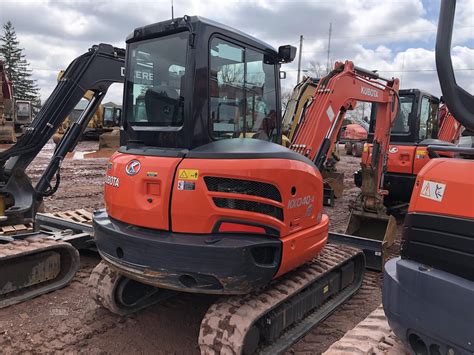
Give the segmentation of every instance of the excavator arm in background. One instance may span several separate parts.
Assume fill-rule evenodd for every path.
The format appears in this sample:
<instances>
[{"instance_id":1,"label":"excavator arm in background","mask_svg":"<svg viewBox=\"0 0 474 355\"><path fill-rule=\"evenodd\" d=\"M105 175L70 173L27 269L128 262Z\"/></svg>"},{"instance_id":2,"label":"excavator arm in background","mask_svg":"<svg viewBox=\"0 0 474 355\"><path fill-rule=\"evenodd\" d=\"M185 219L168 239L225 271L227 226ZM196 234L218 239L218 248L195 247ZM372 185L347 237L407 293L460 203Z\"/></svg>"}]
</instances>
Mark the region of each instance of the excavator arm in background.
<instances>
[{"instance_id":1,"label":"excavator arm in background","mask_svg":"<svg viewBox=\"0 0 474 355\"><path fill-rule=\"evenodd\" d=\"M77 58L70 64L63 77L32 123L14 146L0 154L0 228L7 230L13 230L11 234L0 236L0 308L8 306L63 287L71 281L79 267L80 263L77 247L86 246L90 236L86 233L65 236L43 232L40 228L41 222L35 223L38 208L44 196L48 196L55 192L59 185L59 171L61 163L66 154L74 149L83 131L112 83L122 81L125 51L106 44L99 44ZM77 121L72 124L57 146L48 165L34 187L25 170L49 140L84 95L87 90L91 90L93 94L90 102ZM55 174L56 176L55 187L50 186ZM35 231L31 231L33 224Z\"/></svg>"},{"instance_id":2,"label":"excavator arm in background","mask_svg":"<svg viewBox=\"0 0 474 355\"><path fill-rule=\"evenodd\" d=\"M34 221L37 209L44 196L48 196L55 192L59 183L59 171L60 165L67 152L72 151L77 144L81 134L101 102L111 84L122 81L125 51L106 44L101 44L92 47L89 51L78 57L69 65L62 78L31 124L20 138L17 143L7 150L0 153L0 224L5 225L29 223ZM58 145L47 167L34 187L25 171L28 166L45 145L88 90L92 91L93 95L88 105L77 121L72 124ZM51 181L56 174L56 185L51 187Z\"/></svg>"},{"instance_id":3,"label":"excavator arm in background","mask_svg":"<svg viewBox=\"0 0 474 355\"><path fill-rule=\"evenodd\" d=\"M440 126L438 135L438 139L444 141L452 143L456 143L460 137L463 127L455 118L449 110L449 109L446 105L442 105L439 110L439 118Z\"/></svg>"},{"instance_id":4,"label":"excavator arm in background","mask_svg":"<svg viewBox=\"0 0 474 355\"><path fill-rule=\"evenodd\" d=\"M290 148L312 160L321 172L325 170L327 161L336 144L346 111L355 109L358 101L374 103L377 110L377 116L373 144L373 153L370 158L361 163L364 184L356 205L352 209L351 217L345 233L359 237L381 240L382 251L393 242L396 228L396 222L393 218L386 215L382 197L388 193L383 188L383 175L386 164L390 138L390 130L397 114L399 105L398 101L399 79L386 79L371 71L356 67L350 60L343 63L337 62L334 70L325 77L320 80L311 104L306 113L299 124ZM369 228L374 225L374 229Z\"/></svg>"},{"instance_id":5,"label":"excavator arm in background","mask_svg":"<svg viewBox=\"0 0 474 355\"><path fill-rule=\"evenodd\" d=\"M386 79L371 71L356 67L350 60L343 63L337 62L333 71L320 80L311 104L301 121L292 141L291 149L302 154L315 162L319 169L323 169L329 154L336 142L346 112L355 108L358 100L377 104L379 121L377 119L376 136L374 140L387 147L389 140L390 127L397 113L396 98L398 91L398 79Z\"/></svg>"}]
</instances>

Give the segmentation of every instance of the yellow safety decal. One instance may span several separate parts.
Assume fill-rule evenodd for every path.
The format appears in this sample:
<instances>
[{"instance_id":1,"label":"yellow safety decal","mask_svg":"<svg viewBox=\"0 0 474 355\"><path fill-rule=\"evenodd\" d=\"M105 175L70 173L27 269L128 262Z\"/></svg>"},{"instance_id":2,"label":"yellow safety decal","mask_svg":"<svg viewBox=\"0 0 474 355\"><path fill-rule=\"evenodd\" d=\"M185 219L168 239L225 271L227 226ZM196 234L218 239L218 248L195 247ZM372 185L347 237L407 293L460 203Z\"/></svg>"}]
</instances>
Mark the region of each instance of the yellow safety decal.
<instances>
[{"instance_id":1,"label":"yellow safety decal","mask_svg":"<svg viewBox=\"0 0 474 355\"><path fill-rule=\"evenodd\" d=\"M199 175L199 170L195 169L179 169L178 175L179 179L184 180L197 180Z\"/></svg>"},{"instance_id":2,"label":"yellow safety decal","mask_svg":"<svg viewBox=\"0 0 474 355\"><path fill-rule=\"evenodd\" d=\"M416 155L427 155L428 153L428 151L426 150L416 150Z\"/></svg>"},{"instance_id":3,"label":"yellow safety decal","mask_svg":"<svg viewBox=\"0 0 474 355\"><path fill-rule=\"evenodd\" d=\"M364 152L368 152L369 150L369 146L366 144L364 144L363 150Z\"/></svg>"},{"instance_id":4,"label":"yellow safety decal","mask_svg":"<svg viewBox=\"0 0 474 355\"><path fill-rule=\"evenodd\" d=\"M329 290L329 285L327 285L323 288L323 292L324 294L328 292Z\"/></svg>"}]
</instances>

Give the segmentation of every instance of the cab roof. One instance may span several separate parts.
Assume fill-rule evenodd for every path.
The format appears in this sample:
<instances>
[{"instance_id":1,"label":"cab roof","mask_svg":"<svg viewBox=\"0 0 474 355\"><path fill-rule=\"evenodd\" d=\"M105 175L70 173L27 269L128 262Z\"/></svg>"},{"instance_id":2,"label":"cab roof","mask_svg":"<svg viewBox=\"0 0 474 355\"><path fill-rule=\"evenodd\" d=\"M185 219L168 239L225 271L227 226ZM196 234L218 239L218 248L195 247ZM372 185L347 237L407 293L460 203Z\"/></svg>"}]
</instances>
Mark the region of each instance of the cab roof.
<instances>
[{"instance_id":1,"label":"cab roof","mask_svg":"<svg viewBox=\"0 0 474 355\"><path fill-rule=\"evenodd\" d=\"M137 28L127 37L126 42L129 43L161 36L181 31L182 30L188 30L197 35L207 30L213 32L220 33L224 35L228 34L231 37L236 37L236 34L242 40L262 50L277 53L277 51L274 47L263 41L234 28L200 16L185 16L171 20L163 21Z\"/></svg>"}]
</instances>

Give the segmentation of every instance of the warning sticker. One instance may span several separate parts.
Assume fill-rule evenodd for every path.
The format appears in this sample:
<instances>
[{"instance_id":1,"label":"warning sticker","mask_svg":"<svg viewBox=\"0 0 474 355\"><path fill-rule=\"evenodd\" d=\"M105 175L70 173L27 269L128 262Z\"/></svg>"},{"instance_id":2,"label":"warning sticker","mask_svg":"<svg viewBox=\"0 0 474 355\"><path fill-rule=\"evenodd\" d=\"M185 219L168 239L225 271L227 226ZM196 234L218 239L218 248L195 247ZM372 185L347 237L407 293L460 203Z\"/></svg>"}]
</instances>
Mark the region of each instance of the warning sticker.
<instances>
[{"instance_id":1,"label":"warning sticker","mask_svg":"<svg viewBox=\"0 0 474 355\"><path fill-rule=\"evenodd\" d=\"M184 180L196 180L198 179L199 171L200 170L194 169L179 169L178 176L179 179Z\"/></svg>"},{"instance_id":2,"label":"warning sticker","mask_svg":"<svg viewBox=\"0 0 474 355\"><path fill-rule=\"evenodd\" d=\"M428 151L426 150L416 150L416 156L415 154L416 159L424 159L427 155L428 157Z\"/></svg>"},{"instance_id":3,"label":"warning sticker","mask_svg":"<svg viewBox=\"0 0 474 355\"><path fill-rule=\"evenodd\" d=\"M422 188L420 194L420 196L426 198L436 201L441 202L443 198L446 186L445 184L441 183L434 182L427 180L426 179L423 183Z\"/></svg>"},{"instance_id":4,"label":"warning sticker","mask_svg":"<svg viewBox=\"0 0 474 355\"><path fill-rule=\"evenodd\" d=\"M327 115L330 121L331 122L332 122L335 116L334 112L331 106L329 106L326 112Z\"/></svg>"}]
</instances>

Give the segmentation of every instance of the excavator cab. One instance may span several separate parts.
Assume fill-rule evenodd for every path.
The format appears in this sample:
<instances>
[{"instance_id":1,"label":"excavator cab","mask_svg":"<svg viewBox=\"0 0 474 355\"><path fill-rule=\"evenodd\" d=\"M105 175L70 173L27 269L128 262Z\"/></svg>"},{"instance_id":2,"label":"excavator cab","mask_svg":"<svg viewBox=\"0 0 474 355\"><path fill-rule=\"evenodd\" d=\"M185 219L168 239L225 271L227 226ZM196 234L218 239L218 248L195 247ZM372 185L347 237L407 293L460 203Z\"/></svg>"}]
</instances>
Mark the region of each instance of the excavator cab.
<instances>
[{"instance_id":1,"label":"excavator cab","mask_svg":"<svg viewBox=\"0 0 474 355\"><path fill-rule=\"evenodd\" d=\"M281 143L281 127L279 69L281 63L293 60L296 48L289 46L280 47L278 52L266 44L251 37L202 18L185 16L179 19L162 22L137 29L127 40L128 66L126 73L124 115L124 141L165 148L192 149L207 143L228 138L254 138L277 143Z\"/></svg>"}]
</instances>

